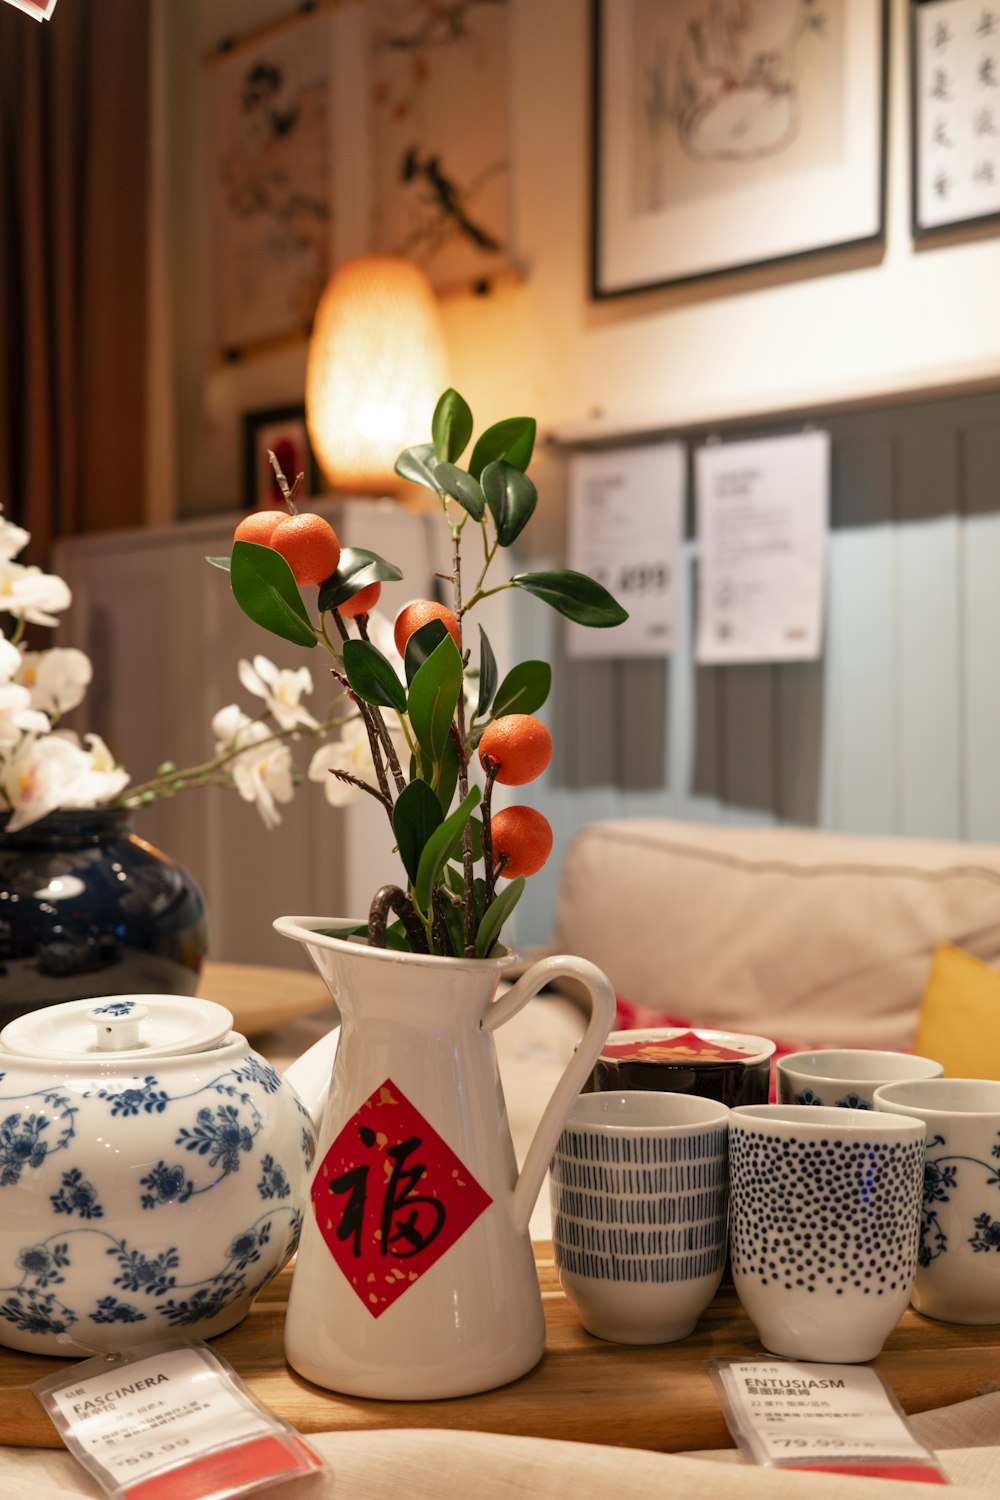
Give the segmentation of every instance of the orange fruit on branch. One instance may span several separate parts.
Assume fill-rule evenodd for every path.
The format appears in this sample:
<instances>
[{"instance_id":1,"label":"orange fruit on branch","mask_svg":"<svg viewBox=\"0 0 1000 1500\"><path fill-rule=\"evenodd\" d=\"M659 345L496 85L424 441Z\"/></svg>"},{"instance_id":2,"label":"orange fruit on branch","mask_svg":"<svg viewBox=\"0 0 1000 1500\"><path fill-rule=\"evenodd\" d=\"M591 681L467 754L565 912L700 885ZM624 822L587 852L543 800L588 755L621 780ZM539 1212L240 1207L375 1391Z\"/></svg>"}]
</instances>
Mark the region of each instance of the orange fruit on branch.
<instances>
[{"instance_id":1,"label":"orange fruit on branch","mask_svg":"<svg viewBox=\"0 0 1000 1500\"><path fill-rule=\"evenodd\" d=\"M435 619L441 620L454 640L456 647L461 651L461 638L457 619L453 612L441 603L429 600L416 600L404 606L397 616L394 628L394 636L396 648L401 657L405 655L405 647L410 636L418 629Z\"/></svg>"},{"instance_id":2,"label":"orange fruit on branch","mask_svg":"<svg viewBox=\"0 0 1000 1500\"><path fill-rule=\"evenodd\" d=\"M502 784L519 785L532 781L547 768L552 755L552 742L548 729L535 716L524 714L509 714L501 717L488 726L481 737L478 748L481 765L488 770L487 759L496 768L495 779Z\"/></svg>"},{"instance_id":3,"label":"orange fruit on branch","mask_svg":"<svg viewBox=\"0 0 1000 1500\"><path fill-rule=\"evenodd\" d=\"M376 604L380 596L381 590L381 583L376 581L362 589L341 604L336 607L343 617L354 618L360 615L367 615Z\"/></svg>"},{"instance_id":4,"label":"orange fruit on branch","mask_svg":"<svg viewBox=\"0 0 1000 1500\"><path fill-rule=\"evenodd\" d=\"M244 517L237 525L234 532L234 541L245 541L261 545L271 545L272 534L279 523L288 518L288 511L273 508L256 511Z\"/></svg>"},{"instance_id":5,"label":"orange fruit on branch","mask_svg":"<svg viewBox=\"0 0 1000 1500\"><path fill-rule=\"evenodd\" d=\"M271 534L270 545L284 557L298 585L321 584L336 571L341 556L341 545L333 528L324 518L314 513L304 512L282 518Z\"/></svg>"},{"instance_id":6,"label":"orange fruit on branch","mask_svg":"<svg viewBox=\"0 0 1000 1500\"><path fill-rule=\"evenodd\" d=\"M515 805L493 813L490 821L494 868L504 856L505 862L500 873L504 878L513 879L520 875L530 876L537 872L547 860L553 847L553 832L547 819L539 811L524 805Z\"/></svg>"}]
</instances>

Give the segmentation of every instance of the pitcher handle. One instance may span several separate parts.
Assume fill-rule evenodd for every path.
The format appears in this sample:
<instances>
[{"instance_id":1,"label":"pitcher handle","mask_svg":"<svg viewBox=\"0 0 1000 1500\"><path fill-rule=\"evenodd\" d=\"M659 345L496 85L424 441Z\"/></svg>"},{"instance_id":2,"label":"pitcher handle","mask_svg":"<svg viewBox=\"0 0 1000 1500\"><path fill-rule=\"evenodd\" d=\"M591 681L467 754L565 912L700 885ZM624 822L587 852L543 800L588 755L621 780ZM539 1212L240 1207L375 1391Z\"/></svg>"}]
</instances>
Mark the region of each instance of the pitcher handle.
<instances>
[{"instance_id":1,"label":"pitcher handle","mask_svg":"<svg viewBox=\"0 0 1000 1500\"><path fill-rule=\"evenodd\" d=\"M527 1233L532 1211L565 1121L573 1102L590 1072L610 1031L615 1012L616 999L613 987L604 973L589 961L572 956L558 955L539 960L528 969L507 993L494 1003L480 1025L491 1033L511 1018L549 982L558 977L572 977L581 983L589 993L591 1014L584 1034L554 1090L536 1129L513 1193L513 1222L518 1233Z\"/></svg>"}]
</instances>

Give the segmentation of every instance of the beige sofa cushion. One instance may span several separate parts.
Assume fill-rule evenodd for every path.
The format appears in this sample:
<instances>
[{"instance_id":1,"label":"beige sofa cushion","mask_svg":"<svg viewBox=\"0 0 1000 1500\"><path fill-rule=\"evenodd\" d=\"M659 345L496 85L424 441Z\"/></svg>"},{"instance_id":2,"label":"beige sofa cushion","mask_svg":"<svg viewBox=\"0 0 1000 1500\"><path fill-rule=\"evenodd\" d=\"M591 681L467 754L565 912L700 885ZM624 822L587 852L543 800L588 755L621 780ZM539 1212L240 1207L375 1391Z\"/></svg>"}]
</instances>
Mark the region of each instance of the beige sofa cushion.
<instances>
[{"instance_id":1,"label":"beige sofa cushion","mask_svg":"<svg viewBox=\"0 0 1000 1500\"><path fill-rule=\"evenodd\" d=\"M913 1042L919 1006L935 945L948 942L1000 968L1000 847L994 845L846 835L808 830L705 825L655 819L628 819L593 824L571 840L561 870L552 949L589 958L605 971L623 999L707 1026L728 1026L783 1040L909 1049Z\"/></svg>"}]
</instances>

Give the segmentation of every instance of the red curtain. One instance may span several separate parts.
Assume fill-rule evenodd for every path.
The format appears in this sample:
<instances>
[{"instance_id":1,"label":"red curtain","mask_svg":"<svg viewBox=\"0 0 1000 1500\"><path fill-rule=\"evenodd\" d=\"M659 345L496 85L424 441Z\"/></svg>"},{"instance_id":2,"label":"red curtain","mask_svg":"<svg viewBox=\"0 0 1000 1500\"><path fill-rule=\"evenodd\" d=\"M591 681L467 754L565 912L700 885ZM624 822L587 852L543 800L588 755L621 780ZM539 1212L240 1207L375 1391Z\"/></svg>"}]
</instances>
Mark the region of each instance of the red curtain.
<instances>
[{"instance_id":1,"label":"red curtain","mask_svg":"<svg viewBox=\"0 0 1000 1500\"><path fill-rule=\"evenodd\" d=\"M141 522L144 447L149 106L149 8L144 0L60 0L49 22L40 23L0 0L0 501L6 516L32 531L31 561L44 564L51 538Z\"/></svg>"}]
</instances>

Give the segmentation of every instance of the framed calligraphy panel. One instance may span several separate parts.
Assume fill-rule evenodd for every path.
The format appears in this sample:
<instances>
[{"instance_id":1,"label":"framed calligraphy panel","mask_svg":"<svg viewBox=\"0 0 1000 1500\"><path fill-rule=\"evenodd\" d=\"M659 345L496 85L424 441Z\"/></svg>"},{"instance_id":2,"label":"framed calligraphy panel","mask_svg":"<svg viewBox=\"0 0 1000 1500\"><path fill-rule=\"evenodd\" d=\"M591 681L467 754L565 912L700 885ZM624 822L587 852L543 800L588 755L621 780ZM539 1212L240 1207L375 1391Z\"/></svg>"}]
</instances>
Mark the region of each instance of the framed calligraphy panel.
<instances>
[{"instance_id":1,"label":"framed calligraphy panel","mask_svg":"<svg viewBox=\"0 0 1000 1500\"><path fill-rule=\"evenodd\" d=\"M914 237L964 224L1000 221L1000 0L913 0L911 7L911 42L912 216Z\"/></svg>"}]
</instances>

